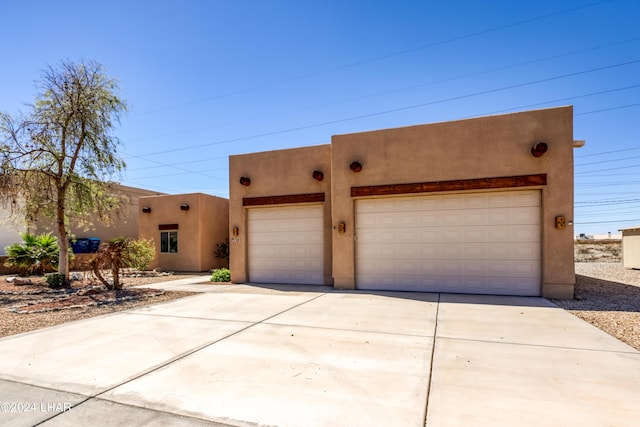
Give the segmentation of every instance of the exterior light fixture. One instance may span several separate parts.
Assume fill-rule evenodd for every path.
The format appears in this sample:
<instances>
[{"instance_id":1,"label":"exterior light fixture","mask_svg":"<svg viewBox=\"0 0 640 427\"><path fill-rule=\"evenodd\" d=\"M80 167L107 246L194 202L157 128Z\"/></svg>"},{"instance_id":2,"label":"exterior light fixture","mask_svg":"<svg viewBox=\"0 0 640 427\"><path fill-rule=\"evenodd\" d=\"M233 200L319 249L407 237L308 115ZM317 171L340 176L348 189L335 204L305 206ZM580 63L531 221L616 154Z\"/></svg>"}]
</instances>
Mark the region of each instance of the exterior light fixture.
<instances>
[{"instance_id":1,"label":"exterior light fixture","mask_svg":"<svg viewBox=\"0 0 640 427\"><path fill-rule=\"evenodd\" d=\"M239 234L239 228L236 226L235 225L232 229L232 235L233 237L237 237Z\"/></svg>"},{"instance_id":2,"label":"exterior light fixture","mask_svg":"<svg viewBox=\"0 0 640 427\"><path fill-rule=\"evenodd\" d=\"M314 170L312 174L313 178L318 181L323 181L324 177L324 176L323 172L318 170Z\"/></svg>"},{"instance_id":3,"label":"exterior light fixture","mask_svg":"<svg viewBox=\"0 0 640 427\"><path fill-rule=\"evenodd\" d=\"M244 186L249 186L251 183L251 179L248 177L244 177L244 176L240 178L240 184Z\"/></svg>"},{"instance_id":4,"label":"exterior light fixture","mask_svg":"<svg viewBox=\"0 0 640 427\"><path fill-rule=\"evenodd\" d=\"M181 203L180 209L184 211L188 211L190 208L190 206L188 204L184 203L182 205Z\"/></svg>"},{"instance_id":5,"label":"exterior light fixture","mask_svg":"<svg viewBox=\"0 0 640 427\"><path fill-rule=\"evenodd\" d=\"M146 206L142 208L142 212L145 213L149 213L151 212L151 208Z\"/></svg>"},{"instance_id":6,"label":"exterior light fixture","mask_svg":"<svg viewBox=\"0 0 640 427\"><path fill-rule=\"evenodd\" d=\"M544 155L547 151L548 147L547 143L543 142L537 142L532 146L531 150L531 154L535 157L540 157Z\"/></svg>"},{"instance_id":7,"label":"exterior light fixture","mask_svg":"<svg viewBox=\"0 0 640 427\"><path fill-rule=\"evenodd\" d=\"M363 168L361 163L357 161L353 161L350 165L350 169L354 172L357 173L361 171L362 171Z\"/></svg>"}]
</instances>

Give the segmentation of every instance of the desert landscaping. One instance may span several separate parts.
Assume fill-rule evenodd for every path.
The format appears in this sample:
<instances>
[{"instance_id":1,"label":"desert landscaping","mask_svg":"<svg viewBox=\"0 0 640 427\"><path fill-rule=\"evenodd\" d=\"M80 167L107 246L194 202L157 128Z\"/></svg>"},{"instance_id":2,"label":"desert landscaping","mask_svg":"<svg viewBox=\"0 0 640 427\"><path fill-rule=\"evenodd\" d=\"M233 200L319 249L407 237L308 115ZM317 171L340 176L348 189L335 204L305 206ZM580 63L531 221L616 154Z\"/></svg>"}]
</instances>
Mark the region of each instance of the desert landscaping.
<instances>
[{"instance_id":1,"label":"desert landscaping","mask_svg":"<svg viewBox=\"0 0 640 427\"><path fill-rule=\"evenodd\" d=\"M67 322L172 300L194 294L189 292L172 292L139 287L143 285L194 276L157 274L140 277L124 277L124 289L117 291L108 291L100 287L95 280L82 276L82 280L73 281L71 288L61 289L50 289L42 278L34 277L27 278L31 283L17 285L6 280L12 276L0 276L0 337L21 333ZM621 246L619 241L592 242L576 242L575 251L576 288L574 300L551 300L557 305L635 348L640 350L640 270L625 269L620 262Z\"/></svg>"},{"instance_id":2,"label":"desert landscaping","mask_svg":"<svg viewBox=\"0 0 640 427\"><path fill-rule=\"evenodd\" d=\"M15 275L0 276L0 337L16 334L68 322L181 298L194 294L190 292L168 291L137 287L143 285L191 277L195 275L151 274L141 277L124 277L123 281L124 285L123 289L110 291L100 285L98 281L82 274L82 280L73 280L70 288L50 289L42 277L19 277L16 285Z\"/></svg>"},{"instance_id":3,"label":"desert landscaping","mask_svg":"<svg viewBox=\"0 0 640 427\"><path fill-rule=\"evenodd\" d=\"M626 269L621 264L621 241L588 241L575 243L575 256L576 286L574 299L568 300L551 300L556 304L573 314L637 349L640 350L640 270Z\"/></svg>"}]
</instances>

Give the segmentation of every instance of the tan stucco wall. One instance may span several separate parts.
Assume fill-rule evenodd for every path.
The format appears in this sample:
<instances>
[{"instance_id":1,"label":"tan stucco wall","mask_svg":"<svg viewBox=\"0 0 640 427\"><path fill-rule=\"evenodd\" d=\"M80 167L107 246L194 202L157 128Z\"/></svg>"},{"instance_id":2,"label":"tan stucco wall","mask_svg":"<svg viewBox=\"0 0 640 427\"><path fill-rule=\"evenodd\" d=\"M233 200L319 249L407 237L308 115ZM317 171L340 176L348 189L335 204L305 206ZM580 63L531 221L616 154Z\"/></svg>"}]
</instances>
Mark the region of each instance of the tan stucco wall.
<instances>
[{"instance_id":1,"label":"tan stucco wall","mask_svg":"<svg viewBox=\"0 0 640 427\"><path fill-rule=\"evenodd\" d=\"M121 216L113 218L113 223L107 226L100 223L96 223L88 230L79 229L72 226L71 229L72 235L79 238L99 238L103 241L122 236L134 238L138 237L138 214L139 198L141 197L164 194L153 191L119 185L116 190L127 198L126 207Z\"/></svg>"},{"instance_id":2,"label":"tan stucco wall","mask_svg":"<svg viewBox=\"0 0 640 427\"><path fill-rule=\"evenodd\" d=\"M246 197L326 191L331 201L325 202L326 230L332 243L325 251L332 251L330 270L335 288L355 289L354 199L351 195L351 187L537 174L547 173L547 185L528 189L540 189L542 197L542 295L549 297L572 298L575 279L573 257L573 225L561 230L555 227L555 216L564 215L569 222L573 222L573 107L555 108L449 122L334 136L330 145L234 156L230 157L230 227L237 226L246 230L246 209L242 209L242 197ZM232 279L238 282L246 281L246 236L241 232L240 241L232 243L231 259ZM549 146L548 152L540 158L532 157L530 150L533 144L544 140ZM324 167L325 181L319 184L310 178L311 170ZM363 164L361 173L353 173L348 166L354 159ZM239 184L240 175L252 178L251 187L244 187ZM345 221L346 233L340 234L332 228ZM331 180L326 178L331 167Z\"/></svg>"},{"instance_id":3,"label":"tan stucco wall","mask_svg":"<svg viewBox=\"0 0 640 427\"><path fill-rule=\"evenodd\" d=\"M154 191L114 184L115 191L123 195L126 200L125 207L119 216L113 215L111 225L105 225L96 221L89 229L80 228L71 223L70 228L71 235L77 238L98 238L104 241L121 236L136 238L138 234L138 198L146 196L163 194ZM4 254L4 246L21 241L20 233L27 230L26 225L20 223L15 217L12 221L0 221L0 254ZM39 218L36 224L29 231L37 234L50 232L56 236L55 221L45 218ZM9 211L0 207L0 220L9 215Z\"/></svg>"},{"instance_id":4,"label":"tan stucco wall","mask_svg":"<svg viewBox=\"0 0 640 427\"><path fill-rule=\"evenodd\" d=\"M153 240L156 245L156 259L149 267L154 268L158 267L166 271L204 271L223 266L225 261L216 259L214 255L216 243L224 242L227 236L228 224L228 200L200 193L144 197L140 198L139 215L139 236ZM166 224L178 224L178 253L160 253L160 233L159 226ZM180 210L182 204L189 204L189 210ZM151 207L151 213L142 212L143 207Z\"/></svg>"},{"instance_id":5,"label":"tan stucco wall","mask_svg":"<svg viewBox=\"0 0 640 427\"><path fill-rule=\"evenodd\" d=\"M542 247L543 295L555 297L572 297L575 280L573 258L573 226L561 230L555 229L555 215L565 215L568 221L573 221L573 115L571 106L457 121L337 136L332 137L333 174L332 179L332 202L334 222L346 221L348 231L344 234L333 233L333 251L341 256L334 256L333 273L336 287L350 289L355 288L354 255L354 202L350 195L350 187L359 186L452 180L548 173L548 185L542 187ZM549 151L539 159L530 154L531 146L538 141L548 142ZM363 171L356 174L349 169L349 164L356 159L363 165Z\"/></svg>"},{"instance_id":6,"label":"tan stucco wall","mask_svg":"<svg viewBox=\"0 0 640 427\"><path fill-rule=\"evenodd\" d=\"M232 282L239 283L248 282L248 264L246 258L247 243L246 239L247 221L247 208L243 207L243 198L314 193L325 192L326 198L324 205L325 227L324 242L325 284L331 284L331 204L330 200L331 178L331 145L316 146L232 156L229 160L230 203L229 212L230 220L229 224L231 236L233 227L238 227L240 235L231 238L231 266ZM315 169L324 172L324 179L320 182L313 179L312 174ZM247 187L240 184L239 180L241 176L250 177L251 185Z\"/></svg>"},{"instance_id":7,"label":"tan stucco wall","mask_svg":"<svg viewBox=\"0 0 640 427\"><path fill-rule=\"evenodd\" d=\"M225 242L229 236L228 232L229 224L229 200L227 199L201 194L200 201L200 233L201 237L200 250L200 271L206 271L217 268L228 267L227 260L216 258L214 254L216 249L216 245Z\"/></svg>"},{"instance_id":8,"label":"tan stucco wall","mask_svg":"<svg viewBox=\"0 0 640 427\"><path fill-rule=\"evenodd\" d=\"M6 206L0 205L0 256L5 255L6 254L5 247L22 241L21 234L26 231L26 224L22 223L16 219L11 217L11 210Z\"/></svg>"},{"instance_id":9,"label":"tan stucco wall","mask_svg":"<svg viewBox=\"0 0 640 427\"><path fill-rule=\"evenodd\" d=\"M635 229L631 230L624 230L622 240L622 258L623 266L626 268L640 269L640 229Z\"/></svg>"}]
</instances>

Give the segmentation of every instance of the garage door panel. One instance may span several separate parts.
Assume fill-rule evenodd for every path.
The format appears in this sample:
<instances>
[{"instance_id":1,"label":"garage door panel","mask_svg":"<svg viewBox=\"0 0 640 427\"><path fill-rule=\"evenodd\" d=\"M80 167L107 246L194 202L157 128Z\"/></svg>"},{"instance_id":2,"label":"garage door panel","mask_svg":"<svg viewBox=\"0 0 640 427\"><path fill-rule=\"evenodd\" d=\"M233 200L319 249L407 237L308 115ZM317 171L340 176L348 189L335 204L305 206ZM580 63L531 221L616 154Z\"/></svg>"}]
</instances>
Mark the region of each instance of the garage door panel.
<instances>
[{"instance_id":1,"label":"garage door panel","mask_svg":"<svg viewBox=\"0 0 640 427\"><path fill-rule=\"evenodd\" d=\"M266 220L272 219L278 221L282 221L283 217L283 210L287 210L290 212L295 211L295 214L291 218L295 219L310 218L318 218L318 214L320 205L296 206L284 207L262 208L250 209L251 221Z\"/></svg>"},{"instance_id":2,"label":"garage door panel","mask_svg":"<svg viewBox=\"0 0 640 427\"><path fill-rule=\"evenodd\" d=\"M540 253L540 191L520 191L389 198L382 200L357 200L356 205L356 281L359 288L508 294L519 295L539 295L541 274ZM401 208L412 209L412 212L400 212ZM384 207L382 212L375 209Z\"/></svg>"},{"instance_id":3,"label":"garage door panel","mask_svg":"<svg viewBox=\"0 0 640 427\"><path fill-rule=\"evenodd\" d=\"M321 232L311 233L315 230L307 230L303 232L290 232L260 233L255 233L251 235L251 241L256 249L262 246L279 245L296 244L305 245L322 244L322 237Z\"/></svg>"},{"instance_id":4,"label":"garage door panel","mask_svg":"<svg viewBox=\"0 0 640 427\"><path fill-rule=\"evenodd\" d=\"M508 243L487 245L487 252L486 259L501 259L528 260L537 259L539 250L539 244L536 242L526 242L524 243Z\"/></svg>"},{"instance_id":5,"label":"garage door panel","mask_svg":"<svg viewBox=\"0 0 640 427\"><path fill-rule=\"evenodd\" d=\"M540 206L540 193L537 191L524 191L520 192L507 192L483 193L487 195L487 206L492 207L510 208L526 206L535 207Z\"/></svg>"},{"instance_id":6,"label":"garage door panel","mask_svg":"<svg viewBox=\"0 0 640 427\"><path fill-rule=\"evenodd\" d=\"M320 258L322 255L322 248L311 245L280 245L270 244L257 247L249 248L249 256L255 258L270 258L272 259L292 257L299 258Z\"/></svg>"},{"instance_id":7,"label":"garage door panel","mask_svg":"<svg viewBox=\"0 0 640 427\"><path fill-rule=\"evenodd\" d=\"M253 208L248 211L248 252L249 280L256 283L324 284L324 274L323 209L322 205L313 205L309 206L295 206L264 208Z\"/></svg>"}]
</instances>

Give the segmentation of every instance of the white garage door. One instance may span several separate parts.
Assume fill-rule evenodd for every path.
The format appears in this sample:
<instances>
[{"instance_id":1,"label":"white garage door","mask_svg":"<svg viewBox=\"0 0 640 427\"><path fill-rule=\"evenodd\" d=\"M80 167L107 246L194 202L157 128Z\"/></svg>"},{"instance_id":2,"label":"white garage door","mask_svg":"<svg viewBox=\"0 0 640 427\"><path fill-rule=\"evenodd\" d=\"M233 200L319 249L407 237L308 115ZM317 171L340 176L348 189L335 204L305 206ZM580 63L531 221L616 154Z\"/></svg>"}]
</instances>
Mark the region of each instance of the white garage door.
<instances>
[{"instance_id":1,"label":"white garage door","mask_svg":"<svg viewBox=\"0 0 640 427\"><path fill-rule=\"evenodd\" d=\"M312 205L310 206L295 206L264 208L253 208L248 210L248 248L249 280L254 283L268 283L323 284L323 205Z\"/></svg>"},{"instance_id":2,"label":"white garage door","mask_svg":"<svg viewBox=\"0 0 640 427\"><path fill-rule=\"evenodd\" d=\"M356 282L359 289L399 290L512 295L540 295L541 270L540 251L540 194L538 190L501 192L366 199L356 201Z\"/></svg>"}]
</instances>

